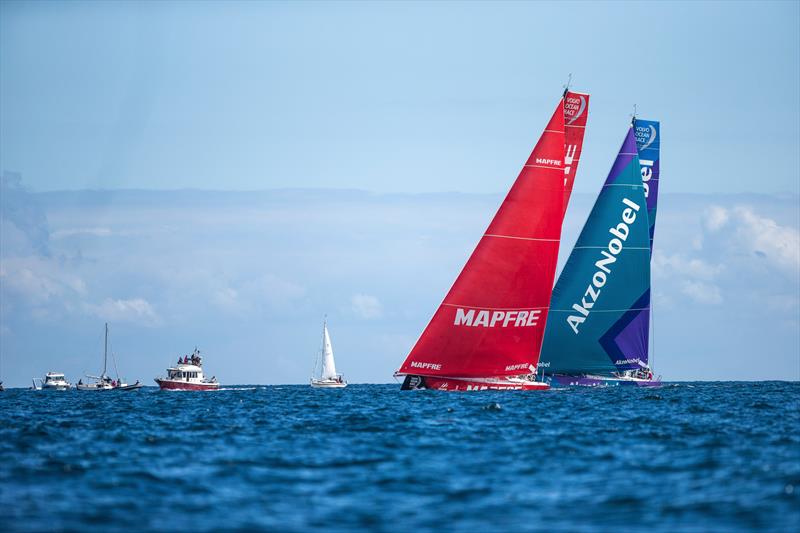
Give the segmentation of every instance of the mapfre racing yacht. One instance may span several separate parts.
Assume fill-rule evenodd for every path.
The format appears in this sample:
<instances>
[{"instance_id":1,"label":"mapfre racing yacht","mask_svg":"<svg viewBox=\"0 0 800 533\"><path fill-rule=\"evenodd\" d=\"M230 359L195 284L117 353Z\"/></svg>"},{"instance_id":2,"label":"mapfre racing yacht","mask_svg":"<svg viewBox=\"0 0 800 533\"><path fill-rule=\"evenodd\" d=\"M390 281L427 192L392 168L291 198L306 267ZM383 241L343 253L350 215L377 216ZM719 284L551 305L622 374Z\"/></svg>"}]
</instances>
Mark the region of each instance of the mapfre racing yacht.
<instances>
[{"instance_id":1,"label":"mapfre racing yacht","mask_svg":"<svg viewBox=\"0 0 800 533\"><path fill-rule=\"evenodd\" d=\"M537 379L536 374L555 274L563 220L580 156L588 110L588 95L565 91L535 147L470 257L395 376L404 376L402 390L422 388L449 391L514 390L546 390L550 385Z\"/></svg>"},{"instance_id":2,"label":"mapfre racing yacht","mask_svg":"<svg viewBox=\"0 0 800 533\"><path fill-rule=\"evenodd\" d=\"M204 376L202 365L202 359L199 351L196 347L192 354L187 356L179 357L176 365L167 369L167 377L155 377L155 381L162 390L217 390L220 386L215 377L209 379Z\"/></svg>"}]
</instances>

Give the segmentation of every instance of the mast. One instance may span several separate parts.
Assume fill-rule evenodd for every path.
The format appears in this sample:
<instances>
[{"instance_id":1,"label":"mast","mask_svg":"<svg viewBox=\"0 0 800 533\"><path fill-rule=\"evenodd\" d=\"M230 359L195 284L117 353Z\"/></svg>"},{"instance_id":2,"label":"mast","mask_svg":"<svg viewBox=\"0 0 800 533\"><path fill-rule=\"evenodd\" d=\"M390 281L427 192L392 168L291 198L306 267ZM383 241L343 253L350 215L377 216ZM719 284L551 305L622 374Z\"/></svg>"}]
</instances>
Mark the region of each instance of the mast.
<instances>
[{"instance_id":1,"label":"mast","mask_svg":"<svg viewBox=\"0 0 800 533\"><path fill-rule=\"evenodd\" d=\"M650 254L652 259L660 174L660 121L638 119L635 110L632 122L636 138L637 150L639 155L642 181L648 209ZM650 321L650 349L647 355L649 360L644 361L652 370L655 350L655 335L654 312L651 298Z\"/></svg>"},{"instance_id":2,"label":"mast","mask_svg":"<svg viewBox=\"0 0 800 533\"><path fill-rule=\"evenodd\" d=\"M108 337L108 325L106 321L105 326L105 330L104 353L104 366L102 376L104 378L106 377L107 367L107 359Z\"/></svg>"},{"instance_id":3,"label":"mast","mask_svg":"<svg viewBox=\"0 0 800 533\"><path fill-rule=\"evenodd\" d=\"M322 378L325 372L325 335L327 328L327 316L325 315L323 322L322 338L321 347L319 358L319 377Z\"/></svg>"}]
</instances>

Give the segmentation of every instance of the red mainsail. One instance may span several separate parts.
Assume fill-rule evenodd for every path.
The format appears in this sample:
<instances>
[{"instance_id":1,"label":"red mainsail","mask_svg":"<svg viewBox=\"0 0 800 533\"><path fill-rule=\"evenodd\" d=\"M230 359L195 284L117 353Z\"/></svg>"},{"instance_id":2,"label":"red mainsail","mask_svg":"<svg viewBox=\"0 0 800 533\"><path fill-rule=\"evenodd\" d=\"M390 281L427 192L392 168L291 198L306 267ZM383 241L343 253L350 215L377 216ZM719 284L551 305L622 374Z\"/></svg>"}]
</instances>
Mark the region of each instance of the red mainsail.
<instances>
[{"instance_id":1,"label":"red mainsail","mask_svg":"<svg viewBox=\"0 0 800 533\"><path fill-rule=\"evenodd\" d=\"M573 186L582 150L585 130L588 116L589 98L588 94L567 91L564 95L565 143L565 149L564 194L563 209L566 213Z\"/></svg>"},{"instance_id":2,"label":"red mainsail","mask_svg":"<svg viewBox=\"0 0 800 533\"><path fill-rule=\"evenodd\" d=\"M553 286L564 210L565 107L562 99L523 168L465 266L398 372L424 376L483 377L527 374L537 365Z\"/></svg>"}]
</instances>

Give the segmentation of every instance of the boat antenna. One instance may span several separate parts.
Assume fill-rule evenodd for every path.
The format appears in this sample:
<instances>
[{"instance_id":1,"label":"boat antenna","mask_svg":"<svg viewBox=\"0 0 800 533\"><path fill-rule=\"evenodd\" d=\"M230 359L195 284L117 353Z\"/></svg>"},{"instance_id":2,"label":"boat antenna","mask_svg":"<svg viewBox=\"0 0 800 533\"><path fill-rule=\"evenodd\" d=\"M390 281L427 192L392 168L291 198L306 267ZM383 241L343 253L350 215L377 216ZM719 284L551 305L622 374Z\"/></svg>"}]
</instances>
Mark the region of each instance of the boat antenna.
<instances>
[{"instance_id":1,"label":"boat antenna","mask_svg":"<svg viewBox=\"0 0 800 533\"><path fill-rule=\"evenodd\" d=\"M568 91L571 84L572 73L569 73L567 83L562 87L564 87L564 91L563 92L562 97L565 97Z\"/></svg>"},{"instance_id":2,"label":"boat antenna","mask_svg":"<svg viewBox=\"0 0 800 533\"><path fill-rule=\"evenodd\" d=\"M633 112L631 116L631 124L634 125L637 115L637 104L633 104Z\"/></svg>"}]
</instances>

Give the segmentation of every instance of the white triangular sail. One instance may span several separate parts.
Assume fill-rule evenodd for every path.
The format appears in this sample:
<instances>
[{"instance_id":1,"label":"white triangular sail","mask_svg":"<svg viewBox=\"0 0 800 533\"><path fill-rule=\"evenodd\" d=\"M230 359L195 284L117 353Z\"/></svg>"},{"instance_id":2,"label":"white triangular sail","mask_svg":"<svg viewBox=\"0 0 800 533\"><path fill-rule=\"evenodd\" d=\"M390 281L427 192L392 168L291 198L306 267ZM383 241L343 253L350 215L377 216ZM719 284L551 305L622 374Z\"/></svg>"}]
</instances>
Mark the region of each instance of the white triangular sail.
<instances>
[{"instance_id":1,"label":"white triangular sail","mask_svg":"<svg viewBox=\"0 0 800 533\"><path fill-rule=\"evenodd\" d=\"M326 323L323 327L323 349L322 360L321 379L331 379L336 378L337 374L334 359L332 347Z\"/></svg>"}]
</instances>

